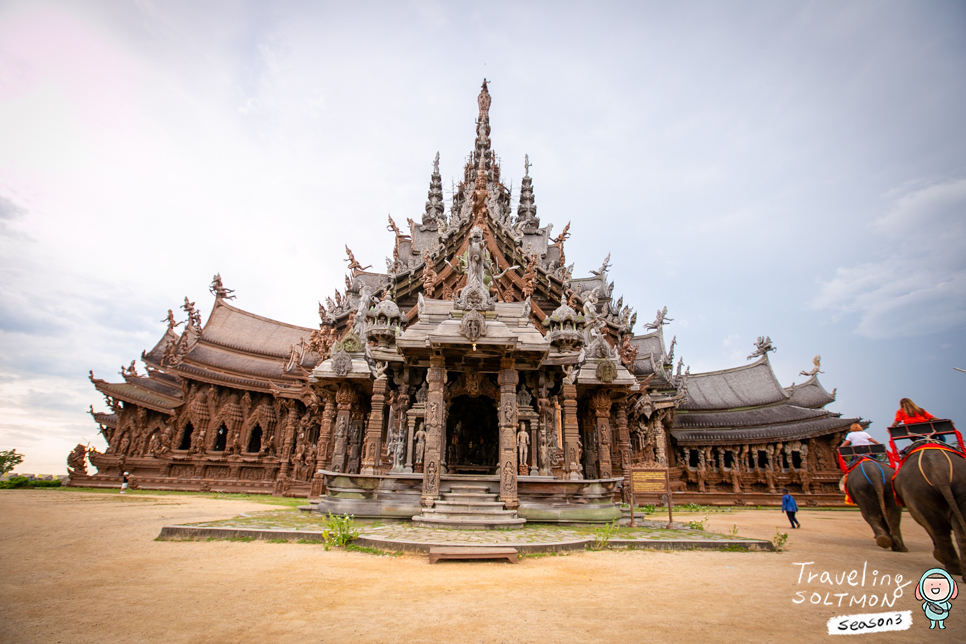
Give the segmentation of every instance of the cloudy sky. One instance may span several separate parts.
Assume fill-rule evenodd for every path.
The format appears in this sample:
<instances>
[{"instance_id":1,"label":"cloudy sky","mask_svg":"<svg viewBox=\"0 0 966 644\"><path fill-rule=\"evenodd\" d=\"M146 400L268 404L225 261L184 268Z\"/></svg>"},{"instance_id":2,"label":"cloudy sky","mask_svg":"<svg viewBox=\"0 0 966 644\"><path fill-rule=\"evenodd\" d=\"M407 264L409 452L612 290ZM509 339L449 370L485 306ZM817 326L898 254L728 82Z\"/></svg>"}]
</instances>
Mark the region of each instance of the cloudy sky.
<instances>
[{"instance_id":1,"label":"cloudy sky","mask_svg":"<svg viewBox=\"0 0 966 644\"><path fill-rule=\"evenodd\" d=\"M438 150L447 193L472 148L478 86L490 78L492 141L516 194L527 153L542 222L572 223L567 255L583 276L611 252L616 291L640 311L639 325L666 304L681 355L694 372L744 365L757 335L769 335L779 350L770 357L781 383L792 384L820 353L825 387L839 389L833 410L870 419L881 438L901 397L910 397L936 415L966 421L966 344L966 6L961 2L688 2L684 3L444 2L0 2L0 447L28 455L20 472L63 472L65 456L78 441L104 447L86 410L105 408L85 374L109 378L163 335L165 314L188 296L208 315L210 277L219 270L243 309L304 326L315 326L317 301L343 285L345 242L363 263L382 267L393 242L385 218L420 217L434 157Z\"/></svg>"}]
</instances>

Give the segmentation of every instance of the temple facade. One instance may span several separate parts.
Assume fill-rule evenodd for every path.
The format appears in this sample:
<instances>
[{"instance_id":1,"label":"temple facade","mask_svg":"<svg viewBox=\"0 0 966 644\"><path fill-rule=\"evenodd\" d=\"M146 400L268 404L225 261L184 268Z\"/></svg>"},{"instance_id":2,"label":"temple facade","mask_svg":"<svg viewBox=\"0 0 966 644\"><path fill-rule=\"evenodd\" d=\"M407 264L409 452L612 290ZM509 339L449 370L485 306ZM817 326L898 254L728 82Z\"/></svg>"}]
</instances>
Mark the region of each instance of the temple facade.
<instances>
[{"instance_id":1,"label":"temple facade","mask_svg":"<svg viewBox=\"0 0 966 644\"><path fill-rule=\"evenodd\" d=\"M182 322L169 310L167 331L155 347L142 353L144 374L133 361L117 383L89 376L107 402L108 412L90 411L108 445L104 453L78 446L68 459L72 485L117 485L123 471L141 488L241 492L307 497L323 511L350 512L358 516L409 517L429 523L476 520L490 526L539 521L599 521L619 516L618 503L629 501L628 479L632 466L669 468L675 503L775 504L784 485L810 504L840 504L834 448L853 421L823 409L836 398L818 382L818 360L804 383L782 388L767 361L772 341L760 337L747 365L695 375L674 359L676 339L666 346L665 329L672 321L665 307L635 335L636 313L616 295L608 258L586 277L574 277L565 255L570 223L557 235L538 218L528 159L515 210L490 141L490 97L485 81L479 99L475 144L451 203L445 204L437 156L421 221L409 219L406 233L389 217L394 242L383 273L361 265L348 248L346 288L319 304L320 325L315 330L277 322L236 308L219 275L210 286L215 301L207 322L186 297Z\"/></svg>"}]
</instances>

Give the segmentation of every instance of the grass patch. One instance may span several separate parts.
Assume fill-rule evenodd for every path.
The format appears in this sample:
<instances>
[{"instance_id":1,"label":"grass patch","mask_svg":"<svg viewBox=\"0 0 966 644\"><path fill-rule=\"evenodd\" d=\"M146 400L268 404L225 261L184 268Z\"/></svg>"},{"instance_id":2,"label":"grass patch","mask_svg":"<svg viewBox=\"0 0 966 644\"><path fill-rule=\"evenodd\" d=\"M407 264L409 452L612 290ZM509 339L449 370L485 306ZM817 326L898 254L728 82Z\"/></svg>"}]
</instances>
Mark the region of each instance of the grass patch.
<instances>
[{"instance_id":1,"label":"grass patch","mask_svg":"<svg viewBox=\"0 0 966 644\"><path fill-rule=\"evenodd\" d=\"M271 539L266 541L269 543L289 543L289 539Z\"/></svg>"},{"instance_id":2,"label":"grass patch","mask_svg":"<svg viewBox=\"0 0 966 644\"><path fill-rule=\"evenodd\" d=\"M345 551L365 553L380 556L398 557L403 555L403 551L394 551L392 552L375 548L365 546L361 546L349 543L344 546Z\"/></svg>"}]
</instances>

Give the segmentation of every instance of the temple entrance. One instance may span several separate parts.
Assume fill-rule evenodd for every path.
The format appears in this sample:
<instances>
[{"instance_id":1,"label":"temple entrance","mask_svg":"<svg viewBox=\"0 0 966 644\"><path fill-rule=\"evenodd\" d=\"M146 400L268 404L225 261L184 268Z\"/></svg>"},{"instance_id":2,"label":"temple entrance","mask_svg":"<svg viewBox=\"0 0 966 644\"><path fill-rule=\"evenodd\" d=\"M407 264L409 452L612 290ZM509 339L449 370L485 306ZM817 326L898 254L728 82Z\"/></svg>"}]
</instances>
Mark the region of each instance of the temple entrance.
<instances>
[{"instance_id":1,"label":"temple entrance","mask_svg":"<svg viewBox=\"0 0 966 644\"><path fill-rule=\"evenodd\" d=\"M464 395L455 398L450 407L447 420L447 444L446 462L448 471L457 474L495 474L499 449L499 432L496 406L493 400L486 397L471 397Z\"/></svg>"}]
</instances>

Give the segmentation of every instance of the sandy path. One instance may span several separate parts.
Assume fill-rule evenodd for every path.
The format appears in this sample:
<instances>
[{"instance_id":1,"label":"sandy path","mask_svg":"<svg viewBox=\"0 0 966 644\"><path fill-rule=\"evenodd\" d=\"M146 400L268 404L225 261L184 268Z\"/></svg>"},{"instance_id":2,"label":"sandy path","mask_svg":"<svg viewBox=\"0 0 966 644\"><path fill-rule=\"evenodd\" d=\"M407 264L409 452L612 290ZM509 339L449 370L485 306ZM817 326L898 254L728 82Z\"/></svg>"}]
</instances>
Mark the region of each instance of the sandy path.
<instances>
[{"instance_id":1,"label":"sandy path","mask_svg":"<svg viewBox=\"0 0 966 644\"><path fill-rule=\"evenodd\" d=\"M125 496L62 491L16 490L0 492L0 560L4 574L0 592L0 642L400 642L620 642L657 641L690 643L828 641L825 622L831 616L876 612L880 610L829 606L793 603L797 591L820 592L872 591L872 571L912 579L894 609L914 611L910 631L861 635L844 641L949 642L966 640L966 593L955 601L946 631L930 631L912 591L922 572L933 565L929 537L906 515L902 526L910 553L878 550L858 513L802 511L803 530L793 531L787 553L595 552L523 560L517 565L488 562L448 562L430 566L424 556L385 557L325 550L316 545L227 542L154 542L164 524L226 518L243 511L271 509L256 503L185 496ZM741 536L771 538L785 520L779 511L711 515L710 528L726 532L736 521ZM866 589L801 583L796 562L815 562L809 569L839 574L868 564Z\"/></svg>"}]
</instances>

